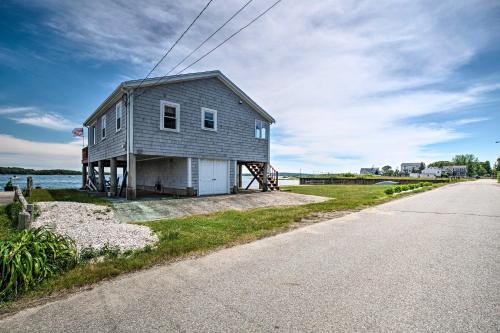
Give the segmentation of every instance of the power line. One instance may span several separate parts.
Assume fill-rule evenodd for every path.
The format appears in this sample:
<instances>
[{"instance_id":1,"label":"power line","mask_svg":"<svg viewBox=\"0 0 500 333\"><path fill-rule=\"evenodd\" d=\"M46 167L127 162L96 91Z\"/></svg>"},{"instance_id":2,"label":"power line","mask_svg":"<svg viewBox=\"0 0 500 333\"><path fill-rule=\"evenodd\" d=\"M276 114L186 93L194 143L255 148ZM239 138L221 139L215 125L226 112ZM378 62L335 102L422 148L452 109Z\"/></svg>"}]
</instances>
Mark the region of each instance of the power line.
<instances>
[{"instance_id":1,"label":"power line","mask_svg":"<svg viewBox=\"0 0 500 333\"><path fill-rule=\"evenodd\" d=\"M194 65L209 55L214 51L220 47L231 39L243 30L245 29L263 16L273 8L280 2L283 0L277 0L277 1L273 3L273 4L247 24L242 27L235 32L220 43L209 51L207 52L195 61L190 64L184 68L180 71L176 73L177 76Z\"/></svg>"},{"instance_id":2,"label":"power line","mask_svg":"<svg viewBox=\"0 0 500 333\"><path fill-rule=\"evenodd\" d=\"M249 0L239 9L227 20L217 29L202 42L186 56L179 62L168 72L162 77L168 76L171 72L172 72L179 66L187 59L197 51L216 34L222 29L231 21L242 11L254 0Z\"/></svg>"},{"instance_id":3,"label":"power line","mask_svg":"<svg viewBox=\"0 0 500 333\"><path fill-rule=\"evenodd\" d=\"M147 76L142 79L139 85L136 89L140 88L140 87L143 83L159 65L172 50L177 44L184 36L187 32L195 23L198 19L208 7L213 0L209 0L207 3L191 23L168 50L163 56L155 65L150 71L147 75Z\"/></svg>"}]
</instances>

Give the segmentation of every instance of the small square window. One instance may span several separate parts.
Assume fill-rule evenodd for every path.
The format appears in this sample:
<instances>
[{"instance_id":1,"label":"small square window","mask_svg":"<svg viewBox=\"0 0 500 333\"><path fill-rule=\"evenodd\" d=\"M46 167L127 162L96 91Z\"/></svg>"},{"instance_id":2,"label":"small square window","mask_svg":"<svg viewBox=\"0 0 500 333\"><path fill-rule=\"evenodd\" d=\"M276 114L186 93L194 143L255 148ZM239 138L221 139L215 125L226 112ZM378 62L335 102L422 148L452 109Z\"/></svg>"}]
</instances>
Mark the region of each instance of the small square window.
<instances>
[{"instance_id":1,"label":"small square window","mask_svg":"<svg viewBox=\"0 0 500 333\"><path fill-rule=\"evenodd\" d=\"M201 118L202 124L202 129L214 131L217 131L217 111L215 110L210 109L206 108L202 108L202 120Z\"/></svg>"}]
</instances>

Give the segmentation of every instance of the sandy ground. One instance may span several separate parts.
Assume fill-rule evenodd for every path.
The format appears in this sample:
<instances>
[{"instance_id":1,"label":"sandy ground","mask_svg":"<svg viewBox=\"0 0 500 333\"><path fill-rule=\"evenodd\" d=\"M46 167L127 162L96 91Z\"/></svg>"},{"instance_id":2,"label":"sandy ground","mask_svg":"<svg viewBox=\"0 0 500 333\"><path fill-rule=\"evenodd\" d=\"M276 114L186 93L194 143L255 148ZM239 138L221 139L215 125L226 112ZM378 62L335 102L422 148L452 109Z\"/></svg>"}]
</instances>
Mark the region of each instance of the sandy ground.
<instances>
[{"instance_id":1,"label":"sandy ground","mask_svg":"<svg viewBox=\"0 0 500 333\"><path fill-rule=\"evenodd\" d=\"M86 247L101 248L106 245L120 247L123 251L131 249L137 249L156 242L157 238L148 227L130 224L119 223L115 217L114 211L111 208L97 205L71 202L54 202L41 202L36 204L41 208L41 214L33 224L33 227L47 226L53 229L57 233L66 235L75 240L78 250Z\"/></svg>"},{"instance_id":2,"label":"sandy ground","mask_svg":"<svg viewBox=\"0 0 500 333\"><path fill-rule=\"evenodd\" d=\"M207 197L185 198L181 199L165 198L153 200L122 201L116 201L114 204L117 218L122 222L139 221L146 221L167 218L173 218L196 214L204 214L228 210L245 210L255 208L264 207L294 205L299 205L326 201L329 198L315 196L276 191L278 192L265 192L249 193L234 195L227 195Z\"/></svg>"},{"instance_id":3,"label":"sandy ground","mask_svg":"<svg viewBox=\"0 0 500 333\"><path fill-rule=\"evenodd\" d=\"M9 204L13 202L14 194L14 192L12 191L8 192L0 192L0 205L5 205Z\"/></svg>"}]
</instances>

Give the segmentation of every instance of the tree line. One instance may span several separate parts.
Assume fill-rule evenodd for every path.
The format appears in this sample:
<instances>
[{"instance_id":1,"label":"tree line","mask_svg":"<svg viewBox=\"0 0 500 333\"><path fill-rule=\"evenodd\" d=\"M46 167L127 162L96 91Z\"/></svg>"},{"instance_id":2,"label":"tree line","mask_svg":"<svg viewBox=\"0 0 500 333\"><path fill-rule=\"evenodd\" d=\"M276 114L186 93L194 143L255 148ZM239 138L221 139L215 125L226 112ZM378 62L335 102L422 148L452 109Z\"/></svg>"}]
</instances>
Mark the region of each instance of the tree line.
<instances>
[{"instance_id":1,"label":"tree line","mask_svg":"<svg viewBox=\"0 0 500 333\"><path fill-rule=\"evenodd\" d=\"M6 175L4 174L27 175L81 175L81 171L70 170L60 169L53 169L41 170L29 169L18 167L0 167L0 174Z\"/></svg>"}]
</instances>

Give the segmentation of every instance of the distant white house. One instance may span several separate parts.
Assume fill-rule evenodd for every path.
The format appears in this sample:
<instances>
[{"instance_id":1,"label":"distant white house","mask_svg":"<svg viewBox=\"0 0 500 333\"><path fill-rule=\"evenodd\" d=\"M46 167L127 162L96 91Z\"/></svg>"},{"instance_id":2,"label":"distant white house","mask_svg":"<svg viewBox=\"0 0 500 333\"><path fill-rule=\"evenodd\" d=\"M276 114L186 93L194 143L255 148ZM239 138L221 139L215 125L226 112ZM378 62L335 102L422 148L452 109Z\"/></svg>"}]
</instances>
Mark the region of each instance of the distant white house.
<instances>
[{"instance_id":1,"label":"distant white house","mask_svg":"<svg viewBox=\"0 0 500 333\"><path fill-rule=\"evenodd\" d=\"M418 173L420 169L420 167L422 163L420 162L416 163L402 163L401 166L401 173L405 175L409 175L412 173ZM425 168L425 163L424 166Z\"/></svg>"},{"instance_id":2,"label":"distant white house","mask_svg":"<svg viewBox=\"0 0 500 333\"><path fill-rule=\"evenodd\" d=\"M380 173L380 169L378 168L373 167L369 168L361 168L360 171L360 175L379 175Z\"/></svg>"},{"instance_id":3,"label":"distant white house","mask_svg":"<svg viewBox=\"0 0 500 333\"><path fill-rule=\"evenodd\" d=\"M441 177L443 172L444 171L440 168L433 167L429 167L421 171L420 176L422 178L432 178Z\"/></svg>"}]
</instances>

